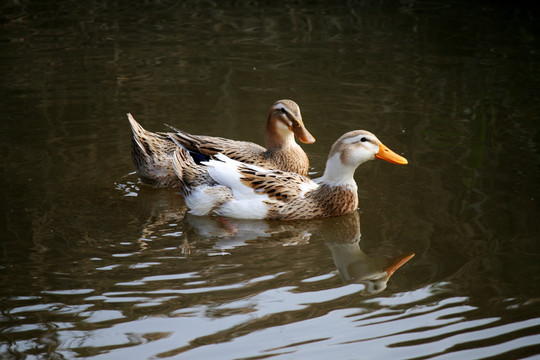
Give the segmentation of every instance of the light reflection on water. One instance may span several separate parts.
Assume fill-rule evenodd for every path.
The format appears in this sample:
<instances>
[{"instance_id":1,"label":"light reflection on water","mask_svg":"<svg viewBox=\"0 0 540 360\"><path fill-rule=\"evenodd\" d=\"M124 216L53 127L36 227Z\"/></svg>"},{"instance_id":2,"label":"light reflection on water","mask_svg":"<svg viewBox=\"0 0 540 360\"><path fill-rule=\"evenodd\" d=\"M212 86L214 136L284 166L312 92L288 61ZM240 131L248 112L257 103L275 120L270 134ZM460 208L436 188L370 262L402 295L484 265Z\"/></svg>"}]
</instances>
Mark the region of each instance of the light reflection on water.
<instances>
[{"instance_id":1,"label":"light reflection on water","mask_svg":"<svg viewBox=\"0 0 540 360\"><path fill-rule=\"evenodd\" d=\"M373 358L526 358L540 354L538 213L538 83L539 75L537 19L520 6L450 2L349 2L342 6L306 0L280 7L204 2L169 4L162 2L94 4L62 3L2 4L0 67L3 121L3 217L0 248L0 358L157 358L207 359L269 357L284 359ZM129 127L124 113L131 112L150 130L165 130L164 122L192 132L261 142L268 106L282 97L298 101L305 123L318 142L304 147L311 159L313 175L321 171L331 143L346 131L361 128L373 131L388 146L410 159L407 168L372 162L358 169L360 213L340 218L298 222L232 221L190 216L176 192L150 188L139 183L129 156ZM385 268L412 253L416 255L389 277Z\"/></svg>"},{"instance_id":2,"label":"light reflection on water","mask_svg":"<svg viewBox=\"0 0 540 360\"><path fill-rule=\"evenodd\" d=\"M103 289L52 289L41 292L41 296L22 302L37 301L34 305L14 306L7 314L14 321L24 324L26 313L29 317L46 312L48 317L67 317L62 324L54 320L58 352L70 357L77 353L89 355L120 346L138 344L135 356L151 357L168 348L170 355L192 349L192 342L223 342L229 337L242 339L246 328L267 329L271 332L275 324L294 323L298 313L326 313L333 302L367 293L370 280L385 283L375 291L383 291L389 275L381 276L391 254L371 256L359 250L360 226L358 212L349 216L314 221L282 222L249 221L235 220L225 226L216 218L201 218L188 216L187 228L172 237L175 241L162 244L154 249L152 237L158 241L168 240L167 235L148 236L150 227L157 234L162 229L177 228L178 217L167 224L161 217L141 230L139 241L150 242L145 246L128 241L112 246L109 259L93 258L90 267L84 266L100 284L109 279L131 279L127 281L115 281ZM207 258L207 265L195 271L179 272L183 261L203 256ZM5 329L11 334L43 330L36 326L21 326ZM349 270L362 279L359 284L345 284L342 279L351 280ZM157 268L162 274L140 276L142 270ZM141 262L144 252L154 252L151 262ZM216 249L221 249L222 258L234 257L214 262ZM178 243L185 234L190 234L190 244ZM126 354L112 353L103 357L129 356L129 347ZM68 300L72 304L55 302L55 298ZM235 252L246 249L246 255L235 256ZM256 254L250 253L251 247L259 248ZM305 334L308 343L313 334ZM123 246L125 250L120 252L115 248ZM255 264L266 264L262 270ZM10 299L19 304L23 299ZM163 269L170 269L171 273L163 273ZM44 303L44 297L54 302ZM272 342L259 350L264 351Z\"/></svg>"},{"instance_id":3,"label":"light reflection on water","mask_svg":"<svg viewBox=\"0 0 540 360\"><path fill-rule=\"evenodd\" d=\"M366 356L375 357L382 347L389 358L431 356L456 344L464 344L463 357L476 357L476 348L468 349L466 344L492 337L505 336L519 329L535 328L536 318L506 325L496 317L468 318L477 308L465 297L448 297L449 283L432 284L415 290L399 287L382 296L362 298L369 286L366 282L350 283L350 266L356 266L355 275L362 278L358 271L367 270L363 275L368 276L388 265L388 257L397 255L395 250L387 254L368 254L358 246L361 237L358 213L334 219L293 222L274 222L233 220L225 226L219 219L186 216L181 200L175 213L168 207L157 207L167 210L162 217L151 216L144 222L137 240L120 242L126 248L120 253L113 244L109 259L92 258L93 267L87 268L101 284L105 278L126 280L113 282L103 289L53 289L41 292L42 297L10 299L14 302L38 302L34 305L14 306L6 315L24 324L5 329L4 333L25 335L34 332L47 332L45 326L26 324L25 316L46 313L53 319L55 351L69 358L78 354L102 359L132 357L148 358L183 354L181 358L219 358L226 351L240 358L255 354L278 355L282 358L327 358L336 345L345 353L355 353L361 345ZM198 263L195 271L178 272L189 259ZM532 336L508 342L518 347L537 339ZM399 269L389 282L403 280ZM146 252L152 252L151 261L141 262ZM217 263L213 260L217 250L221 258ZM147 275L140 272L147 269L157 269ZM172 237L164 231L176 230ZM62 298L64 303L54 302L54 298ZM103 277L99 276L100 271L110 273ZM22 343L18 351L26 351ZM160 197L166 190L155 193Z\"/></svg>"}]
</instances>

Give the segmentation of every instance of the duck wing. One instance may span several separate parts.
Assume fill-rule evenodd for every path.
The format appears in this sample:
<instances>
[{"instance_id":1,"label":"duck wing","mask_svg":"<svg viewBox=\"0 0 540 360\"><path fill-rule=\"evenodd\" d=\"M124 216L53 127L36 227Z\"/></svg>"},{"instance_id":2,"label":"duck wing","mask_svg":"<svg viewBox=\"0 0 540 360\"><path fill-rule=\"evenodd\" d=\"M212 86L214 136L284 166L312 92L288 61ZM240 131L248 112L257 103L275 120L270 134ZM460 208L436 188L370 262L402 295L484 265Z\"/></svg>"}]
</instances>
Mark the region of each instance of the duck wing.
<instances>
[{"instance_id":1,"label":"duck wing","mask_svg":"<svg viewBox=\"0 0 540 360\"><path fill-rule=\"evenodd\" d=\"M217 154L215 159L204 163L208 165L208 172L215 181L232 189L233 193L238 200L243 199L255 199L262 195L266 195L269 199L286 202L302 197L308 192L316 189L320 186L307 177L294 173L271 169L267 169L233 160L222 154Z\"/></svg>"},{"instance_id":2,"label":"duck wing","mask_svg":"<svg viewBox=\"0 0 540 360\"><path fill-rule=\"evenodd\" d=\"M193 135L180 130L175 129L177 133L169 133L168 136L176 142L180 144L190 151L195 151L207 156L213 156L219 153L221 153L232 159L242 162L252 163L256 160L261 158L266 149L263 147L254 143L242 141L238 141L224 138L202 135Z\"/></svg>"}]
</instances>

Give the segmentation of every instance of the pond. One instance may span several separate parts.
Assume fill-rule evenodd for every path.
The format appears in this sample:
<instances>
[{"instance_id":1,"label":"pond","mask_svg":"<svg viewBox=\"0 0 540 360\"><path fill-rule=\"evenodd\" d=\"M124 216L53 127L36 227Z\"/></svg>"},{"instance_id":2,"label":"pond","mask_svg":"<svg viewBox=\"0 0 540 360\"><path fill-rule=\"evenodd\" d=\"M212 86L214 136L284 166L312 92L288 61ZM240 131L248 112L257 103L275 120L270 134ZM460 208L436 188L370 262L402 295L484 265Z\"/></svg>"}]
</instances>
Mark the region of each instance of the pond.
<instances>
[{"instance_id":1,"label":"pond","mask_svg":"<svg viewBox=\"0 0 540 360\"><path fill-rule=\"evenodd\" d=\"M514 359L540 357L540 190L540 13L522 4L454 1L351 1L332 4L320 1L264 2L206 1L82 2L69 1L9 1L1 5L0 46L2 130L2 228L0 240L0 358L6 359ZM406 166L371 160L356 170L360 208L354 213L343 217L300 221L227 220L190 215L178 190L147 186L138 179L131 157L131 134L126 114L130 113L149 131L167 131L166 123L189 132L263 143L269 107L280 98L298 102L305 125L318 141L302 146L309 156L313 178L322 174L331 144L348 130L363 129L373 132L386 145L409 160Z\"/></svg>"}]
</instances>

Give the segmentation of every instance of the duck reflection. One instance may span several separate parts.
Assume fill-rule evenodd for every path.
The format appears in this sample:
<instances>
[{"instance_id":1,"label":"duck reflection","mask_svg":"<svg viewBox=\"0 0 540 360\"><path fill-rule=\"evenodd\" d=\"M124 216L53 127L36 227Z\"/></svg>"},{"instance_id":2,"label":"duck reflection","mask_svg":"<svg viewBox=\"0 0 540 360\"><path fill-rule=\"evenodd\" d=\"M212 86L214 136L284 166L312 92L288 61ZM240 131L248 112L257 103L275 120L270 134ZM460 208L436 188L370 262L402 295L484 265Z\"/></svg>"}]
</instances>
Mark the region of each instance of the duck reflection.
<instances>
[{"instance_id":1,"label":"duck reflection","mask_svg":"<svg viewBox=\"0 0 540 360\"><path fill-rule=\"evenodd\" d=\"M177 196L164 196L162 192L156 192L153 197L152 206L145 207L148 216L144 224L140 238L141 242L146 244L145 239L151 239L170 233L172 226L177 224L184 230L178 233L182 240L182 253L187 255L207 252L209 244L213 250L223 253L238 247L255 244L286 246L306 245L311 241L323 241L332 254L335 265L343 281L347 283L356 283L364 285L363 295L371 295L383 291L394 272L402 266L415 255L411 252L392 257L365 253L360 246L361 233L360 228L360 217L358 212L338 217L309 220L286 221L266 220L249 220L204 216L204 217L187 214L185 204L178 200Z\"/></svg>"},{"instance_id":2,"label":"duck reflection","mask_svg":"<svg viewBox=\"0 0 540 360\"><path fill-rule=\"evenodd\" d=\"M286 246L307 244L313 239L324 239L326 246L330 249L336 267L343 281L347 283L356 283L364 285L363 295L370 295L379 293L387 287L387 282L394 273L398 269L415 255L411 252L392 257L364 253L360 247L361 234L359 213L355 212L345 216L307 221L275 221L228 219L216 217L205 217L186 215L185 219L191 229L195 231L197 236L207 240L212 237L215 241L214 249L227 250L250 244L264 242L269 245L272 241L276 244ZM196 236L190 236L191 240L196 240Z\"/></svg>"},{"instance_id":3,"label":"duck reflection","mask_svg":"<svg viewBox=\"0 0 540 360\"><path fill-rule=\"evenodd\" d=\"M325 238L330 234L340 239L349 239L359 236L359 217L357 212L343 216L309 220L258 220L227 218L212 216L198 216L186 214L185 219L189 227L195 231L199 237L207 238L215 238L217 246L228 248L243 246L257 242L274 240L283 246L308 244L311 238Z\"/></svg>"},{"instance_id":4,"label":"duck reflection","mask_svg":"<svg viewBox=\"0 0 540 360\"><path fill-rule=\"evenodd\" d=\"M369 255L363 252L360 247L361 232L360 231L360 221L358 212L356 212L343 221L349 222L346 224L336 224L335 229L327 233L336 235L325 241L332 254L336 267L344 282L362 284L366 287L361 293L364 295L371 295L376 294L384 290L387 286L387 282L397 269L403 265L415 255L411 252L392 257L386 257L374 255Z\"/></svg>"},{"instance_id":5,"label":"duck reflection","mask_svg":"<svg viewBox=\"0 0 540 360\"><path fill-rule=\"evenodd\" d=\"M187 214L185 219L191 229L194 229L199 237L208 238L215 238L215 243L214 248L226 250L258 242L274 242L283 246L290 246L307 244L317 227L312 223L308 221L273 221L236 219L204 216L204 217Z\"/></svg>"},{"instance_id":6,"label":"duck reflection","mask_svg":"<svg viewBox=\"0 0 540 360\"><path fill-rule=\"evenodd\" d=\"M132 222L138 224L140 230L137 241L139 243L141 252L147 250L150 242L171 233L172 229L179 229L178 225L182 222L188 210L185 204L176 192L166 190L152 187L144 184L136 179L131 179L135 173L125 175L121 182L116 183L116 189L124 193L125 204L126 208L125 212L131 214L133 218ZM133 199L137 199L137 201L129 201Z\"/></svg>"}]
</instances>

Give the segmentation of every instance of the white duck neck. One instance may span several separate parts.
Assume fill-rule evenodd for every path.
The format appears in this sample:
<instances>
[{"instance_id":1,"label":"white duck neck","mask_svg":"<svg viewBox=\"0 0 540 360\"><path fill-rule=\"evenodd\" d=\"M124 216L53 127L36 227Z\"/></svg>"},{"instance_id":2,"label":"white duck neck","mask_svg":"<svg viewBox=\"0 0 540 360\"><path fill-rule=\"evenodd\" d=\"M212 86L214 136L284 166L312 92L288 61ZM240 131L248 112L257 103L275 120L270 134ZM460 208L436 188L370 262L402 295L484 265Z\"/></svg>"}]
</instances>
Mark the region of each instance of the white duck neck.
<instances>
[{"instance_id":1,"label":"white duck neck","mask_svg":"<svg viewBox=\"0 0 540 360\"><path fill-rule=\"evenodd\" d=\"M319 180L319 182L332 186L343 186L350 185L356 187L356 184L354 179L354 175L356 168L351 166L344 165L341 161L340 157L340 153L336 153L327 160L326 165L325 171L323 175Z\"/></svg>"}]
</instances>

